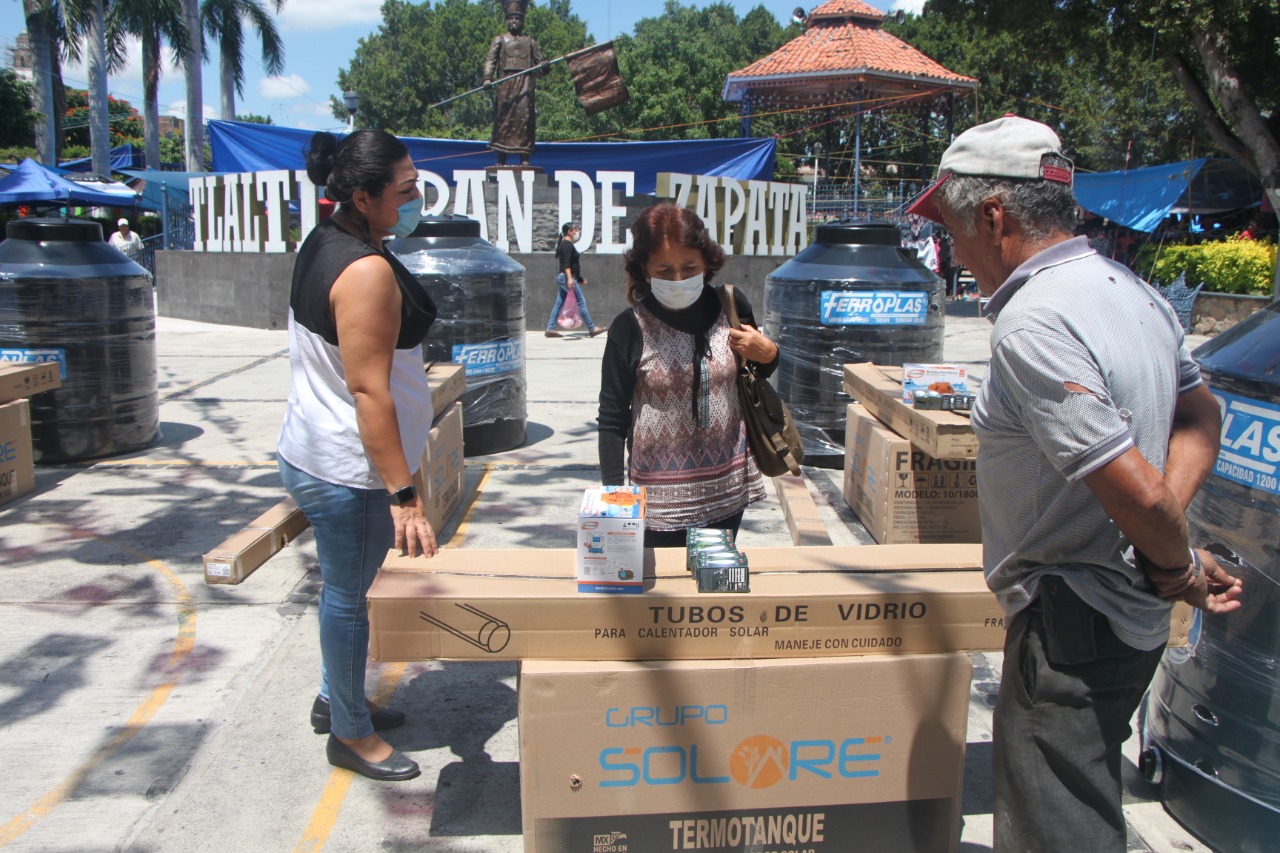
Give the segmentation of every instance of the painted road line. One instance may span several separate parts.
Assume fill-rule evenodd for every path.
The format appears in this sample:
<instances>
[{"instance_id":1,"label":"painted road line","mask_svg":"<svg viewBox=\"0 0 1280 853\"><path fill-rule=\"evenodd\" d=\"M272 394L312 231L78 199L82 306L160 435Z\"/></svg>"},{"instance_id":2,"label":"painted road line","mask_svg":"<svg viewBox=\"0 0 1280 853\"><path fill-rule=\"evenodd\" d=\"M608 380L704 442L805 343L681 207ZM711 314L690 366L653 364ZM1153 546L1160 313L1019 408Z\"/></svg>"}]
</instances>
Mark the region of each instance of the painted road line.
<instances>
[{"instance_id":1,"label":"painted road line","mask_svg":"<svg viewBox=\"0 0 1280 853\"><path fill-rule=\"evenodd\" d=\"M0 828L0 847L7 845L30 829L76 791L89 775L140 732L167 700L181 678L180 663L194 649L197 623L197 614L194 600L181 580L167 565L131 547L83 529L66 528L76 538L100 540L136 557L160 573L173 589L178 605L178 630L168 662L167 668L171 675L164 683L152 689L121 729L86 761L62 781Z\"/></svg>"}]
</instances>

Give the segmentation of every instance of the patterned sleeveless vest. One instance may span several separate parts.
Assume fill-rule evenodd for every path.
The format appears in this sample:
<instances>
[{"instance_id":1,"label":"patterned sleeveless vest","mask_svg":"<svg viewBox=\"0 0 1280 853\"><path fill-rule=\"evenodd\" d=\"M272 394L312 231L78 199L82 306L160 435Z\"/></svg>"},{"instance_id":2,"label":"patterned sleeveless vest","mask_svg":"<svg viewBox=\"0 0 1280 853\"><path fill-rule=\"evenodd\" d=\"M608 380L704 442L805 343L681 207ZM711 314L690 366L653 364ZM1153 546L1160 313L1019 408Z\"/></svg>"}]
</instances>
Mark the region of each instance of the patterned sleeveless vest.
<instances>
[{"instance_id":1,"label":"patterned sleeveless vest","mask_svg":"<svg viewBox=\"0 0 1280 853\"><path fill-rule=\"evenodd\" d=\"M765 496L761 475L749 450L737 396L735 358L729 348L729 324L722 312L708 331L706 357L695 359L696 336L673 329L640 304L632 308L639 324L643 342L633 399L629 472L631 483L647 487L647 528L657 530L679 530L726 518Z\"/></svg>"}]
</instances>

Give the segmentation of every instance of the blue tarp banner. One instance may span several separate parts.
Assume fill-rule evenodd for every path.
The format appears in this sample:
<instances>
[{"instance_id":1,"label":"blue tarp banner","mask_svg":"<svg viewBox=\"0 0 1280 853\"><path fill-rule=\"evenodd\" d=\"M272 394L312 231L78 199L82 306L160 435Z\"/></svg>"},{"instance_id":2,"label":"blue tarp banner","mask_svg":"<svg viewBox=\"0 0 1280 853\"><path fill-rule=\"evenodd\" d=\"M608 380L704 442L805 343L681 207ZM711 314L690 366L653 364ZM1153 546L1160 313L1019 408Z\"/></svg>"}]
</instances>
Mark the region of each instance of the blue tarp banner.
<instances>
[{"instance_id":1,"label":"blue tarp banner","mask_svg":"<svg viewBox=\"0 0 1280 853\"><path fill-rule=\"evenodd\" d=\"M144 152L128 143L110 149L110 171L119 172L125 169L139 169L144 167ZM92 171L92 157L86 157L63 162L59 164L61 168L70 172L85 173Z\"/></svg>"},{"instance_id":2,"label":"blue tarp banner","mask_svg":"<svg viewBox=\"0 0 1280 853\"><path fill-rule=\"evenodd\" d=\"M65 204L119 208L131 208L137 206L138 198L100 191L73 182L42 166L28 157L9 176L0 181L0 204Z\"/></svg>"},{"instance_id":3,"label":"blue tarp banner","mask_svg":"<svg viewBox=\"0 0 1280 853\"><path fill-rule=\"evenodd\" d=\"M158 211L165 206L164 195L168 193L168 202L170 206L190 203L189 190L189 181L193 178L202 178L208 175L218 173L170 171L156 171L137 169L123 169L122 173L145 182L141 190L142 200Z\"/></svg>"},{"instance_id":4,"label":"blue tarp banner","mask_svg":"<svg viewBox=\"0 0 1280 853\"><path fill-rule=\"evenodd\" d=\"M1212 213L1245 208L1257 203L1262 193L1261 183L1234 160L1202 158L1170 164L1106 173L1077 173L1073 181L1077 203L1086 210L1135 230L1152 233L1171 212Z\"/></svg>"},{"instance_id":5,"label":"blue tarp banner","mask_svg":"<svg viewBox=\"0 0 1280 853\"><path fill-rule=\"evenodd\" d=\"M590 174L606 170L634 172L636 194L654 194L658 172L669 172L772 181L777 141L771 137L657 142L539 143L530 161L550 175L559 170L577 170ZM208 125L214 172L243 172L305 168L304 151L315 131L250 123L209 121ZM496 162L495 153L489 150L486 142L434 139L402 138L418 168L451 179L454 169L482 169Z\"/></svg>"}]
</instances>

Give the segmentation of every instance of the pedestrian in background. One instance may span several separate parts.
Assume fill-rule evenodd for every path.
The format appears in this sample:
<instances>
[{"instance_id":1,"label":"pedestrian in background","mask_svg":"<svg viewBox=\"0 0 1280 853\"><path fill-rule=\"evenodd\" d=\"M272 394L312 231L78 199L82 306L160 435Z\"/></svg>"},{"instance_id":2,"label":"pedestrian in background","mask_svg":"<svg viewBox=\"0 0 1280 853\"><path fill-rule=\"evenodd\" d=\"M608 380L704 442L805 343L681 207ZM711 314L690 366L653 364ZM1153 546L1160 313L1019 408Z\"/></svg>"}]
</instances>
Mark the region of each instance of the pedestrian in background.
<instances>
[{"instance_id":1,"label":"pedestrian in background","mask_svg":"<svg viewBox=\"0 0 1280 853\"><path fill-rule=\"evenodd\" d=\"M292 386L278 442L278 461L284 485L307 517L314 532L323 582L318 610L322 664L319 694L312 704L311 721L316 733L330 733L326 749L329 763L377 780L405 780L418 776L419 766L376 734L404 723L404 713L370 706L364 694L369 631L365 596L389 547L432 557L437 551L436 537L411 482L427 442L433 409L420 346L436 318L436 306L414 276L382 246L386 238L413 232L423 209L416 168L403 143L382 130L360 130L338 142L330 133L315 133L307 153L307 176L340 207L314 228L299 249L293 273L288 324Z\"/></svg>"},{"instance_id":2,"label":"pedestrian in background","mask_svg":"<svg viewBox=\"0 0 1280 853\"><path fill-rule=\"evenodd\" d=\"M1011 115L963 132L941 157L938 181L911 209L943 224L953 236L956 259L972 271L993 319L990 362L971 420L980 445L977 467L985 573L1005 612L1007 636L993 732L994 851L1127 850L1121 798L1121 746L1131 734L1130 721L1169 641L1171 604L1179 599L1210 612L1225 613L1240 607L1241 583L1224 572L1207 552L1190 549L1184 509L1211 472L1218 453L1219 411L1183 341L1182 329L1171 308L1125 267L1101 257L1074 229L1073 169L1054 131L1041 124Z\"/></svg>"},{"instance_id":3,"label":"pedestrian in background","mask_svg":"<svg viewBox=\"0 0 1280 853\"><path fill-rule=\"evenodd\" d=\"M556 328L558 316L571 288L574 294L579 312L588 328L590 338L607 331L607 328L597 328L592 320L580 285L586 283L580 273L580 254L575 245L580 236L580 228L574 223L563 223L555 249L558 272L556 278L557 296L549 317L545 334L549 337L563 337Z\"/></svg>"},{"instance_id":4,"label":"pedestrian in background","mask_svg":"<svg viewBox=\"0 0 1280 853\"><path fill-rule=\"evenodd\" d=\"M758 331L751 305L740 290L735 289L735 306L743 329L731 329L712 279L725 263L725 252L713 241L701 219L691 211L666 203L646 209L631 226L632 244L624 259L630 307L612 323L603 359L599 414L599 452L603 485L645 485L647 494L645 547L684 547L688 527L714 527L738 531L746 505L764 498L763 480L749 449L737 394L737 358L755 362L759 375L766 377L776 369L779 347Z\"/></svg>"},{"instance_id":5,"label":"pedestrian in background","mask_svg":"<svg viewBox=\"0 0 1280 853\"><path fill-rule=\"evenodd\" d=\"M118 230L110 235L109 244L121 251L131 258L135 257L141 250L142 243L140 238L130 227L129 220L123 217L117 220Z\"/></svg>"}]
</instances>

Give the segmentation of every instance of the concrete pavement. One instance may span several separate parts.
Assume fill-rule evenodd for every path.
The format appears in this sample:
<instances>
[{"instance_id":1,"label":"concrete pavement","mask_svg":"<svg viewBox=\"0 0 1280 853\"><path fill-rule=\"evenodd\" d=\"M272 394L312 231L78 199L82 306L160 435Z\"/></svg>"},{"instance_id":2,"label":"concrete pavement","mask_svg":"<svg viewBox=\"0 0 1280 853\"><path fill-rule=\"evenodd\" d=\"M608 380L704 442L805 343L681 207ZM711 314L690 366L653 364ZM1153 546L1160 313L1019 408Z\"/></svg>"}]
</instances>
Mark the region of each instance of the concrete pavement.
<instances>
[{"instance_id":1,"label":"concrete pavement","mask_svg":"<svg viewBox=\"0 0 1280 853\"><path fill-rule=\"evenodd\" d=\"M39 468L36 493L0 509L0 552L4 553L0 622L0 847L16 851L373 851L378 850L521 851L514 664L440 662L370 667L370 692L409 713L410 722L387 738L421 763L424 775L407 783L379 784L330 768L306 720L320 665L314 607L319 584L312 539L308 532L238 586L205 586L199 556L283 497L272 454L289 382L286 334L160 318L158 327L163 439L147 451L95 463ZM517 450L467 460L468 510L442 532L450 546L465 548L540 548L572 545L570 526L582 488L598 481L594 419L602 338L546 339L538 332L527 335L529 442ZM999 679L1000 655L977 653L970 711L961 850L980 851L990 847L990 716ZM1165 813L1134 769L1135 737L1125 767L1131 850L1196 851L1205 849ZM871 541L840 499L840 473L809 468L824 520L837 544ZM988 324L962 303L947 320L946 358L984 369ZM747 547L790 543L781 512L773 495L748 510L741 541Z\"/></svg>"}]
</instances>

